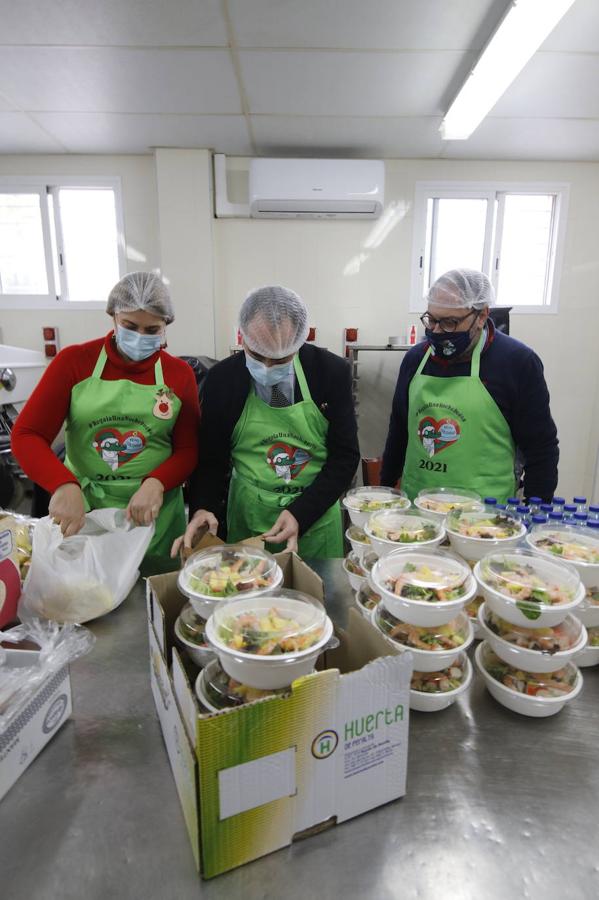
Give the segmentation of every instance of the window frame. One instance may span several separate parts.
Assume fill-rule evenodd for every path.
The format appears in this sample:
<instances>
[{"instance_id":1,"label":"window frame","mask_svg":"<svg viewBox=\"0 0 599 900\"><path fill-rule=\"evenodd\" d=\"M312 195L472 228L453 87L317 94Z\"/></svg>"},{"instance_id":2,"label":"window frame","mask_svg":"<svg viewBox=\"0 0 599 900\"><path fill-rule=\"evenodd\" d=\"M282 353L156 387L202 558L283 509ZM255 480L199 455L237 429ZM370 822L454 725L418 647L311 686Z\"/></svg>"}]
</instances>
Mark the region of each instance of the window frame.
<instances>
[{"instance_id":1,"label":"window frame","mask_svg":"<svg viewBox=\"0 0 599 900\"><path fill-rule=\"evenodd\" d=\"M545 289L546 302L541 305L513 305L511 315L527 314L554 315L559 312L559 289L562 269L569 198L569 184L564 182L460 181L417 181L415 190L410 295L409 310L413 313L421 313L425 310L424 295L425 262L427 258L427 209L429 200L442 199L488 199L483 258L483 269L497 291L501 275L500 247L502 231L505 194L544 195L554 195L554 203ZM501 305L508 306L512 305L504 299Z\"/></svg>"},{"instance_id":2,"label":"window frame","mask_svg":"<svg viewBox=\"0 0 599 900\"><path fill-rule=\"evenodd\" d=\"M0 294L0 310L69 309L105 309L105 301L74 301L69 299L66 269L61 261L62 235L57 200L60 188L78 188L82 189L109 188L114 191L117 234L117 243L119 278L123 277L127 270L126 266L125 237L121 178L117 176L69 176L57 175L49 176L16 175L12 176L0 176L0 193L40 193L42 227L48 294L44 295L14 294ZM50 226L50 210L47 198L52 193L54 200L54 223L56 247L53 242ZM61 285L58 293L55 274L58 269Z\"/></svg>"}]
</instances>

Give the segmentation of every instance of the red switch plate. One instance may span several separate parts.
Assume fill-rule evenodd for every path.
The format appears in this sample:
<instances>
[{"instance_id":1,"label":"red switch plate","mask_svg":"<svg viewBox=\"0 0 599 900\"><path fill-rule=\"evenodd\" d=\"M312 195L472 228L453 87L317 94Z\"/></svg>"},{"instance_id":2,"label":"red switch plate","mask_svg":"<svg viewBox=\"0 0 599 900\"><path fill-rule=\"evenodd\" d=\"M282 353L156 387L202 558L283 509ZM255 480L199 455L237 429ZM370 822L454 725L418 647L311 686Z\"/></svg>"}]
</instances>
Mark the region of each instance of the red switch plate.
<instances>
[{"instance_id":1,"label":"red switch plate","mask_svg":"<svg viewBox=\"0 0 599 900\"><path fill-rule=\"evenodd\" d=\"M46 343L44 346L44 350L46 358L54 358L57 354L58 350L55 343Z\"/></svg>"},{"instance_id":2,"label":"red switch plate","mask_svg":"<svg viewBox=\"0 0 599 900\"><path fill-rule=\"evenodd\" d=\"M52 327L43 327L43 337L44 341L48 341L55 342L56 340L56 329Z\"/></svg>"},{"instance_id":3,"label":"red switch plate","mask_svg":"<svg viewBox=\"0 0 599 900\"><path fill-rule=\"evenodd\" d=\"M347 342L356 342L358 338L358 328L347 328L345 331L345 338Z\"/></svg>"}]
</instances>

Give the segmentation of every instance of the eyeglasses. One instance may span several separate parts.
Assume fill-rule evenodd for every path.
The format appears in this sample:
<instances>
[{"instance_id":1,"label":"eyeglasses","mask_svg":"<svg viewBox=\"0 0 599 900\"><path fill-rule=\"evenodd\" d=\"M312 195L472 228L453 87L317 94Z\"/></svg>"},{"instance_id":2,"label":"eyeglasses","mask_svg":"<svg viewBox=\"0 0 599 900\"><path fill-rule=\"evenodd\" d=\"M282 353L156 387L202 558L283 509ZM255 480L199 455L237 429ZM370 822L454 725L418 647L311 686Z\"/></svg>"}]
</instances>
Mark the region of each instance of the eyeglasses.
<instances>
[{"instance_id":1,"label":"eyeglasses","mask_svg":"<svg viewBox=\"0 0 599 900\"><path fill-rule=\"evenodd\" d=\"M429 313L424 313L419 319L426 329L432 330L438 325L443 333L454 333L460 324L472 316L476 317L480 314L480 310L472 310L463 317L445 317L441 319L436 318Z\"/></svg>"}]
</instances>

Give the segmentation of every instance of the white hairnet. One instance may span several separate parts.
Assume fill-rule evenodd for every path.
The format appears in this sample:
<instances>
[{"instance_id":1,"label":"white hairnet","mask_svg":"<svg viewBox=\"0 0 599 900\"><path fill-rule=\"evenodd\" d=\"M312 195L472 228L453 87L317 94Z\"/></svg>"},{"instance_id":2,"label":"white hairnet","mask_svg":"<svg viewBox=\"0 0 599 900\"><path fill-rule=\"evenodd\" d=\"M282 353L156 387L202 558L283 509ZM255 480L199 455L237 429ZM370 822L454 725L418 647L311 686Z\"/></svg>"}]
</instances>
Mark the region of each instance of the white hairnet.
<instances>
[{"instance_id":1,"label":"white hairnet","mask_svg":"<svg viewBox=\"0 0 599 900\"><path fill-rule=\"evenodd\" d=\"M168 324L175 320L174 310L169 290L160 276L154 273L141 271L127 274L112 288L108 298L106 312L111 315L121 312L144 311L161 318Z\"/></svg>"},{"instance_id":2,"label":"white hairnet","mask_svg":"<svg viewBox=\"0 0 599 900\"><path fill-rule=\"evenodd\" d=\"M280 359L298 351L305 341L309 333L308 313L305 303L295 292L287 288L275 285L262 287L250 293L242 305L239 318L239 327L246 344L251 351L270 359Z\"/></svg>"},{"instance_id":3,"label":"white hairnet","mask_svg":"<svg viewBox=\"0 0 599 900\"><path fill-rule=\"evenodd\" d=\"M494 289L488 277L480 271L463 268L448 271L438 278L431 287L426 298L426 303L453 308L481 309L486 306L493 306L495 298Z\"/></svg>"}]
</instances>

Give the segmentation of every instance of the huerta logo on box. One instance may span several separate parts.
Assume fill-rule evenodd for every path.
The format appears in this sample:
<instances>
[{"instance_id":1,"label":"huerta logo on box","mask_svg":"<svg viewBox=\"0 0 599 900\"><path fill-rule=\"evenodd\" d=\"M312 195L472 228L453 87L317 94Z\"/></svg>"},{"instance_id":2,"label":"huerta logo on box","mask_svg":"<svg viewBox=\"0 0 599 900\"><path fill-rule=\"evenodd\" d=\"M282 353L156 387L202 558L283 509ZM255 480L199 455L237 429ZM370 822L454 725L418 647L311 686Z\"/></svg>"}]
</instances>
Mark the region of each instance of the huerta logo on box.
<instances>
[{"instance_id":1,"label":"huerta logo on box","mask_svg":"<svg viewBox=\"0 0 599 900\"><path fill-rule=\"evenodd\" d=\"M318 759L325 759L333 754L338 744L339 740L337 733L332 730L327 730L322 732L313 740L311 750L313 756Z\"/></svg>"},{"instance_id":2,"label":"huerta logo on box","mask_svg":"<svg viewBox=\"0 0 599 900\"><path fill-rule=\"evenodd\" d=\"M384 724L389 726L399 721L403 721L404 713L404 706L400 704L393 709L386 708L379 710L375 713L345 723L345 734L344 738L346 742L360 737L365 734L369 734L375 731Z\"/></svg>"}]
</instances>

